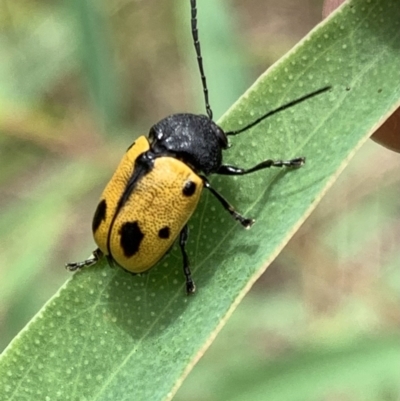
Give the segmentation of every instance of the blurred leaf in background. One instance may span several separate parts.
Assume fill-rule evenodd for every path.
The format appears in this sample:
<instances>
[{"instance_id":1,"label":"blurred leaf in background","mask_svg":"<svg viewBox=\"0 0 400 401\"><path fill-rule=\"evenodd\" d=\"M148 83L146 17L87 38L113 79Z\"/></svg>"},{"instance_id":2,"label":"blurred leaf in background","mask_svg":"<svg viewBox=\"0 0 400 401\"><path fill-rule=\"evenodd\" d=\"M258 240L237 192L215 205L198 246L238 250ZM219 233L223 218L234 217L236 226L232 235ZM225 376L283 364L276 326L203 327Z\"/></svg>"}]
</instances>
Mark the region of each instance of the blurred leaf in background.
<instances>
[{"instance_id":1,"label":"blurred leaf in background","mask_svg":"<svg viewBox=\"0 0 400 401\"><path fill-rule=\"evenodd\" d=\"M90 224L97 198L121 155L133 138L146 132L153 123L173 112L187 111L202 112L202 96L190 37L179 34L189 21L180 14L179 1L135 1L131 0L103 2L91 0L66 2L0 0L0 228L0 350L6 345L69 276L63 269L64 262L87 256L93 247ZM399 346L393 339L399 333L399 265L400 209L398 201L400 160L399 156L369 142L360 151L317 209L249 294L208 352L192 372L174 399L191 400L261 399L278 400L398 400L400 396L398 374ZM211 95L217 116L221 115L259 73L291 47L321 19L321 1L207 1L204 5L211 17L199 20L203 51ZM366 369L352 369L356 363Z\"/></svg>"}]
</instances>

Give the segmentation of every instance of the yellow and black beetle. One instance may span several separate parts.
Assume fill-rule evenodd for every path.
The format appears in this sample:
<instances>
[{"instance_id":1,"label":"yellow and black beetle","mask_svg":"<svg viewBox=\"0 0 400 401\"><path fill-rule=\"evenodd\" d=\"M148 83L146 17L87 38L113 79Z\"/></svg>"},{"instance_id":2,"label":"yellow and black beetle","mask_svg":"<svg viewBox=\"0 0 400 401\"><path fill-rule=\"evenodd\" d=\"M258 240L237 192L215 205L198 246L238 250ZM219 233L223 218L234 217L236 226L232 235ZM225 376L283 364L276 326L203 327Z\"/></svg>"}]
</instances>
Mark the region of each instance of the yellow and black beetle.
<instances>
[{"instance_id":1,"label":"yellow and black beetle","mask_svg":"<svg viewBox=\"0 0 400 401\"><path fill-rule=\"evenodd\" d=\"M148 137L140 136L128 149L103 193L95 213L92 226L94 238L98 248L93 253L93 257L82 262L67 264L67 268L72 271L93 264L104 254L111 264L114 261L128 271L135 273L141 273L151 268L170 248L178 236L183 259L183 268L186 279L186 290L188 294L195 292L195 286L191 276L188 257L185 248L188 236L187 222L196 208L203 188L208 189L229 213L246 228L250 228L254 220L243 217L229 204L227 200L212 187L206 177L211 174L232 175L244 175L263 169L273 167L301 167L306 160L302 157L285 161L266 160L249 169L222 164L222 151L228 149L228 136L240 134L258 124L266 118L330 89L326 87L301 97L267 113L239 130L226 132L213 121L198 37L196 0L191 0L191 28L203 88L207 115L198 115L186 113L170 115L151 127Z\"/></svg>"}]
</instances>

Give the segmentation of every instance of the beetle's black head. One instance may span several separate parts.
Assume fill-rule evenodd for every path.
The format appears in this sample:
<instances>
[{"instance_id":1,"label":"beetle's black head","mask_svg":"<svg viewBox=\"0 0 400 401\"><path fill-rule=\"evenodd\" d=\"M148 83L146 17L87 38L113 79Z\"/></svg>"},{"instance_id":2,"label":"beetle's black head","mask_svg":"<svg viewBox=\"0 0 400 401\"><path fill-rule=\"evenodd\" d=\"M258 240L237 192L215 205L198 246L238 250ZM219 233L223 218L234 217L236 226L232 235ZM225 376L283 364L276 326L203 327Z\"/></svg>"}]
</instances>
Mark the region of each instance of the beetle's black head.
<instances>
[{"instance_id":1,"label":"beetle's black head","mask_svg":"<svg viewBox=\"0 0 400 401\"><path fill-rule=\"evenodd\" d=\"M150 129L149 136L152 151L156 154L169 155L181 160L190 166L196 171L208 174L215 172L220 166L222 162L222 150L228 148L228 140L223 130L208 117L204 115L184 114L174 114L163 119L157 123Z\"/></svg>"}]
</instances>

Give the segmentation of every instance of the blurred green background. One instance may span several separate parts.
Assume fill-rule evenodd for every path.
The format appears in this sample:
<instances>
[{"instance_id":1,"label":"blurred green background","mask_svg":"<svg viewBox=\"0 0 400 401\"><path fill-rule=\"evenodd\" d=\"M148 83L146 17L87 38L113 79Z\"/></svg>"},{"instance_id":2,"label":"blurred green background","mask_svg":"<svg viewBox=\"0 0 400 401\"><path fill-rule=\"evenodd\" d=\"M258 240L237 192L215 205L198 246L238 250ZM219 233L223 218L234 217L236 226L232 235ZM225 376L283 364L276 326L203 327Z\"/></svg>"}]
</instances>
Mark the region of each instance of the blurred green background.
<instances>
[{"instance_id":1,"label":"blurred green background","mask_svg":"<svg viewBox=\"0 0 400 401\"><path fill-rule=\"evenodd\" d=\"M124 151L137 136L148 132L150 126L168 114L185 111L203 113L203 99L189 31L189 1L175 0L68 0L0 0L0 352L70 275L63 268L64 262L85 259L94 248L90 226L97 199ZM193 370L176 396L176 400L210 401L229 400L400 400L400 353L399 349L400 313L400 255L399 156L369 141L365 144L315 211L247 296L204 357ZM265 69L286 52L320 21L322 2L318 0L199 0L199 26L212 107L217 119Z\"/></svg>"}]
</instances>

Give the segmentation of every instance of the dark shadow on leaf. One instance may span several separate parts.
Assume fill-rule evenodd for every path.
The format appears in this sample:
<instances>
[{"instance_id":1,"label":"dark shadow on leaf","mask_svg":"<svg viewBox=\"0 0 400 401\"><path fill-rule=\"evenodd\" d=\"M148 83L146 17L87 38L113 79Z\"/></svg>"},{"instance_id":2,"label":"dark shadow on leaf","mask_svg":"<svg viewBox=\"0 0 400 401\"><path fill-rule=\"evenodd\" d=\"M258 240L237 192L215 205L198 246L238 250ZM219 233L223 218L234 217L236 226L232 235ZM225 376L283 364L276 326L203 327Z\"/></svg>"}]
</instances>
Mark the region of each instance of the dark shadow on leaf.
<instances>
[{"instance_id":1,"label":"dark shadow on leaf","mask_svg":"<svg viewBox=\"0 0 400 401\"><path fill-rule=\"evenodd\" d=\"M109 304L110 313L115 317L116 324L132 338L141 339L158 335L177 319L182 314L193 297L187 297L185 290L185 281L182 269L179 250L174 249L159 262L159 263L147 272L134 275L119 267L113 267L119 270L115 276L108 284Z\"/></svg>"}]
</instances>

